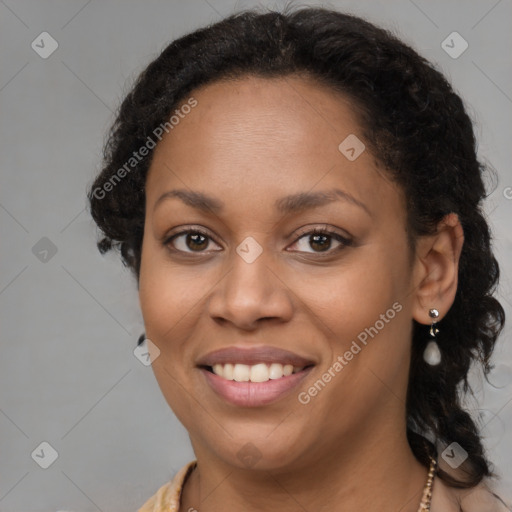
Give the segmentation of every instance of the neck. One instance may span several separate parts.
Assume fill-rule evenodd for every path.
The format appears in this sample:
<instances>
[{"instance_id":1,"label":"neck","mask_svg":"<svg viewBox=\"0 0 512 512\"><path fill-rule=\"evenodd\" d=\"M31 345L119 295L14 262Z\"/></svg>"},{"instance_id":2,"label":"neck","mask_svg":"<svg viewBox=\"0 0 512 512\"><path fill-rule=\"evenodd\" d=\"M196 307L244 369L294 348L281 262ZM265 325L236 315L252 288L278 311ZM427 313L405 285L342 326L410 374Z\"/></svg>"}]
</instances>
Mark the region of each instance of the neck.
<instances>
[{"instance_id":1,"label":"neck","mask_svg":"<svg viewBox=\"0 0 512 512\"><path fill-rule=\"evenodd\" d=\"M340 442L338 450L315 451L315 455L300 458L293 467L269 471L253 469L241 469L225 463L196 447L197 467L190 476L183 490L180 512L195 510L202 512L219 512L228 509L248 512L274 509L277 505L281 512L312 510L319 512L366 510L417 512L429 470L419 463L409 447L404 430L399 432L390 422L387 429L385 422L381 428L351 436L350 442Z\"/></svg>"}]
</instances>

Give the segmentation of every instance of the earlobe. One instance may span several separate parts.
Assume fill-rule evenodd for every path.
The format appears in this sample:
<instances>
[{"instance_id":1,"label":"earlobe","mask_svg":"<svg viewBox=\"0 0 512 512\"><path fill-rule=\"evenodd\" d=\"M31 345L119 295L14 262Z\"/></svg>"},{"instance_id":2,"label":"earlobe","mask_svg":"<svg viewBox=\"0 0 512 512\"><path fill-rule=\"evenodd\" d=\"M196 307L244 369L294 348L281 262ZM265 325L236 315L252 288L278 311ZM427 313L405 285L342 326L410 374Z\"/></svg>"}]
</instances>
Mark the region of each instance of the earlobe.
<instances>
[{"instance_id":1,"label":"earlobe","mask_svg":"<svg viewBox=\"0 0 512 512\"><path fill-rule=\"evenodd\" d=\"M418 240L415 265L413 319L422 324L428 324L432 321L429 316L429 310L433 308L437 309L441 319L447 313L454 301L457 289L459 261L462 250L464 239L463 229L456 213L450 213L439 222L435 234L422 237Z\"/></svg>"}]
</instances>

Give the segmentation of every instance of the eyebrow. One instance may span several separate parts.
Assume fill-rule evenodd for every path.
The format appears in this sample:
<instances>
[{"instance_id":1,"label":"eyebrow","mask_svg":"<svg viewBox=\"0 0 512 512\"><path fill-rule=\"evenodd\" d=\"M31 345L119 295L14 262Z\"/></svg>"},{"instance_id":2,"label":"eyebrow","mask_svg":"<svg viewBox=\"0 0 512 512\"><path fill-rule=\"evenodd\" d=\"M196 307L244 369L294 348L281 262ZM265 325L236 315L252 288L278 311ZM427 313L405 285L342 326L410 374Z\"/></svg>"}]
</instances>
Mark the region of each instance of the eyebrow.
<instances>
[{"instance_id":1,"label":"eyebrow","mask_svg":"<svg viewBox=\"0 0 512 512\"><path fill-rule=\"evenodd\" d=\"M275 203L275 207L280 213L285 214L295 213L328 204L338 200L343 200L351 203L363 209L368 215L372 216L371 212L365 204L347 192L337 188L325 191L311 192L305 192L289 195L278 199ZM165 200L173 198L177 198L181 200L190 207L200 210L206 213L219 213L223 210L224 204L219 200L201 192L182 189L176 189L163 193L155 203L154 210Z\"/></svg>"}]
</instances>

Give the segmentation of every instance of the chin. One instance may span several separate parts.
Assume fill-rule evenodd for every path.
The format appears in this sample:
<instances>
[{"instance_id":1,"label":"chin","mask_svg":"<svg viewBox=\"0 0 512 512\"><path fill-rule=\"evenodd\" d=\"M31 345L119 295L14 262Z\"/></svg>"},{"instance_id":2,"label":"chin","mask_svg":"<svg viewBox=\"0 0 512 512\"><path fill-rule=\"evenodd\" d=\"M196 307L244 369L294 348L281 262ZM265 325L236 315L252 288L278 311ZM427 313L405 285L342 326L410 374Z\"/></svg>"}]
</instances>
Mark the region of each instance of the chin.
<instances>
[{"instance_id":1,"label":"chin","mask_svg":"<svg viewBox=\"0 0 512 512\"><path fill-rule=\"evenodd\" d=\"M296 469L298 461L304 462L303 451L303 446L299 435L296 440L293 436L288 435L286 439L274 437L268 437L262 436L261 432L253 436L248 435L242 436L237 436L237 439L228 438L223 446L216 446L215 451L218 456L223 459L226 464L242 469L267 471L274 470L279 470ZM301 447L300 451L296 448Z\"/></svg>"}]
</instances>

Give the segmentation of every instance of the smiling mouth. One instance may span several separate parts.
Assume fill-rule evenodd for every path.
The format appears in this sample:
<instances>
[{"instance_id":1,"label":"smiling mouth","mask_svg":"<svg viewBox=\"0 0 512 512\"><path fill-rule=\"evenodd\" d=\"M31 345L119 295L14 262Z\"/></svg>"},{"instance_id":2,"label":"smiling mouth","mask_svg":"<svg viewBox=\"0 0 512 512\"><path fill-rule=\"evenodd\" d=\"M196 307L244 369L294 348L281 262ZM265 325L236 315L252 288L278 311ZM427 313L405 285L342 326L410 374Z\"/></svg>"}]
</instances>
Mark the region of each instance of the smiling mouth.
<instances>
[{"instance_id":1,"label":"smiling mouth","mask_svg":"<svg viewBox=\"0 0 512 512\"><path fill-rule=\"evenodd\" d=\"M212 366L200 366L204 369L228 381L261 383L271 380L276 380L284 378L294 374L299 373L314 365L302 366L300 367L289 364L272 363L270 364L261 362L253 365L249 365L240 363L234 363L216 364Z\"/></svg>"}]
</instances>

